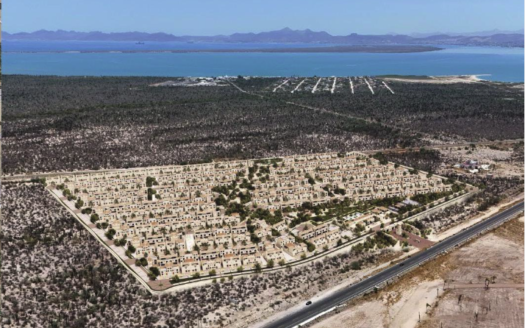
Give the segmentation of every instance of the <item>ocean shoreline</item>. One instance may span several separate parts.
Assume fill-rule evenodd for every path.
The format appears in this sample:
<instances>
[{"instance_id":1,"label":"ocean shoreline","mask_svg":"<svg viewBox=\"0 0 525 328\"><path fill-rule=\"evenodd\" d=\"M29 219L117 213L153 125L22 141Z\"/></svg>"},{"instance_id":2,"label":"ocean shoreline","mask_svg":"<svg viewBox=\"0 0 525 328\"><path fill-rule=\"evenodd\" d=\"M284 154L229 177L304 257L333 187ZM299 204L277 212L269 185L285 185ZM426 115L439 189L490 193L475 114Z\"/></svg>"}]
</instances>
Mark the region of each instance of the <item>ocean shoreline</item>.
<instances>
[{"instance_id":1,"label":"ocean shoreline","mask_svg":"<svg viewBox=\"0 0 525 328\"><path fill-rule=\"evenodd\" d=\"M68 53L76 53L80 54L89 53L414 53L435 51L439 51L445 49L433 46L403 46L397 45L375 46L376 45L368 46L365 45L361 46L339 46L317 47L283 48L250 48L242 49L238 48L228 49L165 49L161 50L157 49L115 50L74 50L34 51L4 51L4 53L16 54L25 53L49 53L53 54Z\"/></svg>"}]
</instances>

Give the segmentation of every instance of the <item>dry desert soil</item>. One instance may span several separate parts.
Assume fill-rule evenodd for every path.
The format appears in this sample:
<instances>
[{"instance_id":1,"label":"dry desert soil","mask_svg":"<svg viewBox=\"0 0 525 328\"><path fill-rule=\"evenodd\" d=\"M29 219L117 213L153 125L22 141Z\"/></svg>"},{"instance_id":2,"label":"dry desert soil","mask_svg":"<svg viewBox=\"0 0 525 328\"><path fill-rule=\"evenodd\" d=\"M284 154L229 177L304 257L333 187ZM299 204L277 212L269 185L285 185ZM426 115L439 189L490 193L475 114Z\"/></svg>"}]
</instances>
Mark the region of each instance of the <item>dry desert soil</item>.
<instances>
[{"instance_id":1,"label":"dry desert soil","mask_svg":"<svg viewBox=\"0 0 525 328\"><path fill-rule=\"evenodd\" d=\"M523 216L510 221L495 230L436 260L428 263L407 275L397 283L379 292L353 302L346 307L309 325L313 328L430 328L465 328L469 327L492 328L520 328L524 326L524 269L524 229ZM489 289L485 288L485 279L490 280Z\"/></svg>"}]
</instances>

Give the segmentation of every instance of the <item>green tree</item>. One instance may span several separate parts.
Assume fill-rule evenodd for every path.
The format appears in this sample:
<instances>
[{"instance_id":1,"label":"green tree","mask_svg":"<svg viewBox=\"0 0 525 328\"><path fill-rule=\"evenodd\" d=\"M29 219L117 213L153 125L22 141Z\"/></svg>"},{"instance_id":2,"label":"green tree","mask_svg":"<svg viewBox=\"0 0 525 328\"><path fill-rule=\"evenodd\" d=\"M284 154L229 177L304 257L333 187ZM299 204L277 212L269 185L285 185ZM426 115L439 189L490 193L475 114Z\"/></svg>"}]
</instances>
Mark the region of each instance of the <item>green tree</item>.
<instances>
[{"instance_id":1,"label":"green tree","mask_svg":"<svg viewBox=\"0 0 525 328\"><path fill-rule=\"evenodd\" d=\"M155 276L159 276L160 274L160 270L156 267L153 266L149 268L150 272L154 274Z\"/></svg>"}]
</instances>

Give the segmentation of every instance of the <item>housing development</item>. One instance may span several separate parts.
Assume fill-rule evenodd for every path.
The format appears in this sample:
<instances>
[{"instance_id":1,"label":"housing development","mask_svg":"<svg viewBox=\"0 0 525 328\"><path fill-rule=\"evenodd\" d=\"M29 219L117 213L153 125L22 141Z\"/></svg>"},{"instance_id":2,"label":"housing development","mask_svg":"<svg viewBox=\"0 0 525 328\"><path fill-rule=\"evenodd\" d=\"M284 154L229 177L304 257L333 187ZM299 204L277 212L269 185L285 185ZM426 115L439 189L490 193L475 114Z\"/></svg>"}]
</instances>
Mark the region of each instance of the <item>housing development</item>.
<instances>
[{"instance_id":1,"label":"housing development","mask_svg":"<svg viewBox=\"0 0 525 328\"><path fill-rule=\"evenodd\" d=\"M54 193L108 243L123 247L119 253L141 275L149 274L150 279L171 279L174 284L181 279L272 267L296 261L330 249L356 237L363 231L395 222L399 210L395 207L373 206L369 214L356 211L356 205L376 200L378 205L390 200L393 205L401 201L401 206L418 206L419 202L407 200L413 195L431 194L443 197L450 195L452 188L444 178L377 159L357 152L289 156L278 158L110 171L106 173L93 173L57 176L46 181ZM337 205L340 211L332 213Z\"/></svg>"},{"instance_id":2,"label":"housing development","mask_svg":"<svg viewBox=\"0 0 525 328\"><path fill-rule=\"evenodd\" d=\"M81 327L186 328L221 328L362 327L379 328L502 327L523 328L523 83L499 83L480 80L473 76L346 76L334 76L85 77L4 75L2 152L2 327Z\"/></svg>"}]
</instances>

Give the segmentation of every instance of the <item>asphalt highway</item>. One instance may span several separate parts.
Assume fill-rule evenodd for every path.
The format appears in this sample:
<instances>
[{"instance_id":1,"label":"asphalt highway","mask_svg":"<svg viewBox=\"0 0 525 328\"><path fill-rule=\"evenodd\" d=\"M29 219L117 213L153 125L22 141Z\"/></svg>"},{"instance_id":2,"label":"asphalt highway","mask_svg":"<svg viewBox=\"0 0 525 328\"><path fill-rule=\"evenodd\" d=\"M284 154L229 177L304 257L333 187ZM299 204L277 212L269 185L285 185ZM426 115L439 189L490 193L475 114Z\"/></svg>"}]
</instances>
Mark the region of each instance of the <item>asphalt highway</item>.
<instances>
[{"instance_id":1,"label":"asphalt highway","mask_svg":"<svg viewBox=\"0 0 525 328\"><path fill-rule=\"evenodd\" d=\"M324 299L314 302L308 306L304 305L302 309L276 321L267 324L264 328L290 328L295 327L316 316L363 294L374 289L374 287L379 286L411 269L416 267L429 260L481 233L513 217L524 209L524 203L522 202L466 229L401 262L374 275L358 283L348 286Z\"/></svg>"}]
</instances>

